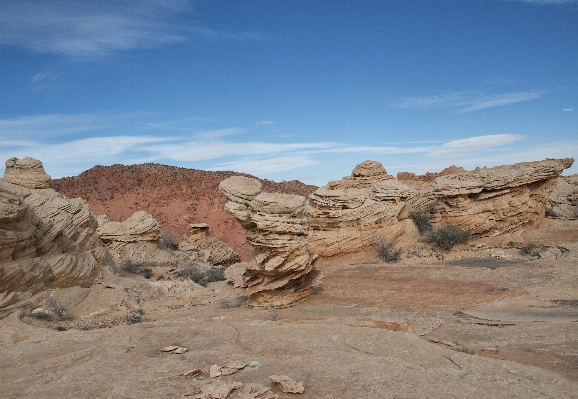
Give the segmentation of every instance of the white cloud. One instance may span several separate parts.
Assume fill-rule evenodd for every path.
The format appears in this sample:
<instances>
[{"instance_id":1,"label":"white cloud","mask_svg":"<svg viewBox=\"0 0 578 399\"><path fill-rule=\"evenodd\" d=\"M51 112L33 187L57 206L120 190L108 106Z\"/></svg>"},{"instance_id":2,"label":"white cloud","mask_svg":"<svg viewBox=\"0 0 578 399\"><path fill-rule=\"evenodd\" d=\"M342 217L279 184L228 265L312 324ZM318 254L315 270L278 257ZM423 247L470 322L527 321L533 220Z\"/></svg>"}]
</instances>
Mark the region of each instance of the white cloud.
<instances>
[{"instance_id":1,"label":"white cloud","mask_svg":"<svg viewBox=\"0 0 578 399\"><path fill-rule=\"evenodd\" d=\"M283 156L263 159L254 159L250 158L217 164L214 168L216 170L224 170L237 171L252 174L256 176L263 176L295 169L313 165L321 163L320 162L305 156L297 155L287 155Z\"/></svg>"},{"instance_id":2,"label":"white cloud","mask_svg":"<svg viewBox=\"0 0 578 399\"><path fill-rule=\"evenodd\" d=\"M30 138L34 139L51 137L64 136L69 134L92 130L97 128L93 122L93 117L87 114L77 114L73 115L59 114L46 114L42 115L25 116L16 118L0 120L0 139L7 140L15 138L23 139Z\"/></svg>"},{"instance_id":3,"label":"white cloud","mask_svg":"<svg viewBox=\"0 0 578 399\"><path fill-rule=\"evenodd\" d=\"M399 108L414 109L456 108L461 112L469 112L491 107L501 106L539 98L542 95L548 91L546 89L541 91L514 92L490 95L477 93L463 92L440 95L420 97L410 97L402 98L393 103L392 105Z\"/></svg>"},{"instance_id":4,"label":"white cloud","mask_svg":"<svg viewBox=\"0 0 578 399\"><path fill-rule=\"evenodd\" d=\"M500 134L496 135L486 135L451 141L446 143L441 146L434 149L425 155L428 157L433 158L464 158L490 148L502 146L515 142L523 138L521 135L507 134Z\"/></svg>"},{"instance_id":5,"label":"white cloud","mask_svg":"<svg viewBox=\"0 0 578 399\"><path fill-rule=\"evenodd\" d=\"M277 122L266 120L262 120L264 121L255 122L255 124L262 125L272 125L276 123Z\"/></svg>"},{"instance_id":6,"label":"white cloud","mask_svg":"<svg viewBox=\"0 0 578 399\"><path fill-rule=\"evenodd\" d=\"M563 111L568 112L570 112L574 110L573 108L564 108Z\"/></svg>"},{"instance_id":7,"label":"white cloud","mask_svg":"<svg viewBox=\"0 0 578 399\"><path fill-rule=\"evenodd\" d=\"M186 2L170 1L163 2L157 1L121 2L104 1L94 2L70 1L35 1L23 0L0 2L0 44L21 46L37 52L63 54L76 57L89 58L106 55L115 51L139 48L151 48L186 40L178 23L178 13L187 11L188 7Z\"/></svg>"}]
</instances>

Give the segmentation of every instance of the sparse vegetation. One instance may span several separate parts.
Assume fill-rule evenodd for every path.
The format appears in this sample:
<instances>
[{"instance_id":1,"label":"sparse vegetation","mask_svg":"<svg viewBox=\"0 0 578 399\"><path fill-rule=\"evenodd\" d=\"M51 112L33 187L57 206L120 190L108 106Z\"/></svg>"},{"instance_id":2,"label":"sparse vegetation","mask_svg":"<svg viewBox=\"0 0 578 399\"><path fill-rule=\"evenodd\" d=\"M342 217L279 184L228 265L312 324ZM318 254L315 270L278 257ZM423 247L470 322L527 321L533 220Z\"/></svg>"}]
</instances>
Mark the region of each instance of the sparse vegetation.
<instances>
[{"instance_id":1,"label":"sparse vegetation","mask_svg":"<svg viewBox=\"0 0 578 399\"><path fill-rule=\"evenodd\" d=\"M465 243L471 238L470 232L452 224L448 224L433 230L430 235L429 238L430 241L436 243L440 247L445 250L449 250L455 246L456 244Z\"/></svg>"},{"instance_id":2,"label":"sparse vegetation","mask_svg":"<svg viewBox=\"0 0 578 399\"><path fill-rule=\"evenodd\" d=\"M221 281L225 280L224 273L225 268L218 266L214 266L204 271L197 265L190 265L180 270L176 273L177 277L189 278L201 286L205 286L209 283L214 282Z\"/></svg>"},{"instance_id":3,"label":"sparse vegetation","mask_svg":"<svg viewBox=\"0 0 578 399\"><path fill-rule=\"evenodd\" d=\"M456 343L454 350L460 352L472 355L475 355L476 353L474 349L470 347L464 346L461 345Z\"/></svg>"},{"instance_id":4,"label":"sparse vegetation","mask_svg":"<svg viewBox=\"0 0 578 399\"><path fill-rule=\"evenodd\" d=\"M521 247L521 252L523 255L538 256L540 251L538 246L532 243L533 244L528 244Z\"/></svg>"},{"instance_id":5,"label":"sparse vegetation","mask_svg":"<svg viewBox=\"0 0 578 399\"><path fill-rule=\"evenodd\" d=\"M129 260L127 260L121 265L121 270L133 274L139 274L143 275L147 279L153 278L153 272L151 268L146 267L141 263Z\"/></svg>"},{"instance_id":6,"label":"sparse vegetation","mask_svg":"<svg viewBox=\"0 0 578 399\"><path fill-rule=\"evenodd\" d=\"M162 244L167 248L173 250L178 250L179 248L174 236L170 233L166 232L163 235L162 240Z\"/></svg>"},{"instance_id":7,"label":"sparse vegetation","mask_svg":"<svg viewBox=\"0 0 578 399\"><path fill-rule=\"evenodd\" d=\"M72 320L72 315L67 311L65 306L57 300L56 296L52 293L45 299L44 303L45 309L53 315L56 319L60 321L65 320Z\"/></svg>"},{"instance_id":8,"label":"sparse vegetation","mask_svg":"<svg viewBox=\"0 0 578 399\"><path fill-rule=\"evenodd\" d=\"M392 263L397 262L401 258L402 250L396 250L392 242L385 242L382 236L376 233L376 240L378 252L378 257L382 260L387 263Z\"/></svg>"},{"instance_id":9,"label":"sparse vegetation","mask_svg":"<svg viewBox=\"0 0 578 399\"><path fill-rule=\"evenodd\" d=\"M429 219L428 215L422 212L414 211L409 214L409 217L412 219L418 230L420 235L425 235L429 233L434 229Z\"/></svg>"},{"instance_id":10,"label":"sparse vegetation","mask_svg":"<svg viewBox=\"0 0 578 399\"><path fill-rule=\"evenodd\" d=\"M131 311L131 315L129 318L127 322L127 324L131 325L132 324L137 324L142 322L142 318L144 314L144 311L140 309L132 312Z\"/></svg>"}]
</instances>

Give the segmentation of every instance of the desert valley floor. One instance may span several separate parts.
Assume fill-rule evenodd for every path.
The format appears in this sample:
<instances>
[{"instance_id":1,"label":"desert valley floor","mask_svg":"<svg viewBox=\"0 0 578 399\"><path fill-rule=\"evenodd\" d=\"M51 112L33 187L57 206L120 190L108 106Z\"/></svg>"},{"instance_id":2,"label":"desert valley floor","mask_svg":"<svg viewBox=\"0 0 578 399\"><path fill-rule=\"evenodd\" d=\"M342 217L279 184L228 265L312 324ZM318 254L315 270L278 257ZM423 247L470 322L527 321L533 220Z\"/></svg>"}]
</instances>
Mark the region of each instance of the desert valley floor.
<instances>
[{"instance_id":1,"label":"desert valley floor","mask_svg":"<svg viewBox=\"0 0 578 399\"><path fill-rule=\"evenodd\" d=\"M156 290L154 285L171 280L171 271L155 269L155 278L110 276L88 288L74 287L55 290L76 317L68 322L43 321L29 317L23 308L0 320L0 396L7 398L160 398L181 397L192 386L207 383L209 365L240 361L249 365L235 373L215 379L264 384L282 398L545 398L578 398L578 220L544 220L542 228L522 234L481 239L454 248L450 253L433 250L425 244L405 253L399 263L386 264L376 259L375 250L318 260L317 265L324 276L313 297L291 308L272 310L246 307L245 290L220 281L186 291ZM284 374L304 383L304 394L284 393L271 385L269 375ZM137 299L145 311L141 322L128 325L114 317ZM542 246L539 258L520 254L520 250L507 243L521 240ZM189 349L184 353L164 352L160 349L172 345Z\"/></svg>"}]
</instances>

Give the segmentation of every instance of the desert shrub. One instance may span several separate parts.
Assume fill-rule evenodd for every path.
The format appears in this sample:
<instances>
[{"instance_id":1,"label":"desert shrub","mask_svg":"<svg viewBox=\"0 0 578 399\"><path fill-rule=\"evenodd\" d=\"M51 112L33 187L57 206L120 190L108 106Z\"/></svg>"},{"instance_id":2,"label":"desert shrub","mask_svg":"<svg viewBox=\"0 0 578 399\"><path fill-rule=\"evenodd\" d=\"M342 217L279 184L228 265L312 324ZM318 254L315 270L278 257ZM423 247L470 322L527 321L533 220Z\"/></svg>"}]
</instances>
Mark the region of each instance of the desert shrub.
<instances>
[{"instance_id":1,"label":"desert shrub","mask_svg":"<svg viewBox=\"0 0 578 399\"><path fill-rule=\"evenodd\" d=\"M224 273L224 268L216 266L212 266L212 267L204 271L197 265L190 265L180 270L175 274L179 277L189 278L198 284L205 287L208 283L225 280Z\"/></svg>"},{"instance_id":2,"label":"desert shrub","mask_svg":"<svg viewBox=\"0 0 578 399\"><path fill-rule=\"evenodd\" d=\"M462 229L452 224L448 224L440 227L432 231L429 238L431 242L435 243L440 247L445 250L449 250L457 244L467 242L471 237L470 232Z\"/></svg>"},{"instance_id":3,"label":"desert shrub","mask_svg":"<svg viewBox=\"0 0 578 399\"><path fill-rule=\"evenodd\" d=\"M173 250L178 250L178 245L173 235L172 234L167 232L163 234L162 241L163 245L167 248Z\"/></svg>"},{"instance_id":4,"label":"desert shrub","mask_svg":"<svg viewBox=\"0 0 578 399\"><path fill-rule=\"evenodd\" d=\"M59 302L54 294L50 294L44 301L46 310L53 314L56 319L61 321L64 320L70 320L73 316L68 312L63 304Z\"/></svg>"},{"instance_id":5,"label":"desert shrub","mask_svg":"<svg viewBox=\"0 0 578 399\"><path fill-rule=\"evenodd\" d=\"M528 244L521 247L521 253L524 255L538 256L539 254L539 249L537 245L533 244Z\"/></svg>"},{"instance_id":6,"label":"desert shrub","mask_svg":"<svg viewBox=\"0 0 578 399\"><path fill-rule=\"evenodd\" d=\"M126 260L121 266L121 270L133 274L142 274L145 278L149 279L153 276L153 272L151 268L146 267L141 263L130 260Z\"/></svg>"},{"instance_id":7,"label":"desert shrub","mask_svg":"<svg viewBox=\"0 0 578 399\"><path fill-rule=\"evenodd\" d=\"M127 324L131 325L132 324L137 324L142 322L142 318L144 314L144 311L140 309L132 312L131 311L131 315L127 321Z\"/></svg>"},{"instance_id":8,"label":"desert shrub","mask_svg":"<svg viewBox=\"0 0 578 399\"><path fill-rule=\"evenodd\" d=\"M385 241L381 235L376 234L376 240L378 253L378 257L382 260L387 263L391 263L396 262L400 259L402 251L395 249L393 243L389 242L385 242Z\"/></svg>"},{"instance_id":9,"label":"desert shrub","mask_svg":"<svg viewBox=\"0 0 578 399\"><path fill-rule=\"evenodd\" d=\"M424 235L432 231L433 227L428 217L425 213L417 211L409 213L409 216L412 220L416 226L418 230L420 235Z\"/></svg>"}]
</instances>

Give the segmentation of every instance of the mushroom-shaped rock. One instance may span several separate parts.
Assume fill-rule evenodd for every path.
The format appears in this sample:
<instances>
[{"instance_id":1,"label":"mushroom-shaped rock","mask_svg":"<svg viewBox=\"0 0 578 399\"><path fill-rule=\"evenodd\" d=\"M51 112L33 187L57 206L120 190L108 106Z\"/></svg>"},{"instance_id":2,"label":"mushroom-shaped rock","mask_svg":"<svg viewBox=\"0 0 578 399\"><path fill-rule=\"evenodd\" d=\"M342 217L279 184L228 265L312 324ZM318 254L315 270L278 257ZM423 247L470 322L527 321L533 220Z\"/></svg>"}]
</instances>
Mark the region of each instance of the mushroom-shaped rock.
<instances>
[{"instance_id":1,"label":"mushroom-shaped rock","mask_svg":"<svg viewBox=\"0 0 578 399\"><path fill-rule=\"evenodd\" d=\"M234 202L248 205L252 199L258 195L261 191L261 183L259 180L242 176L232 176L221 182L219 186L220 190L227 199Z\"/></svg>"},{"instance_id":2,"label":"mushroom-shaped rock","mask_svg":"<svg viewBox=\"0 0 578 399\"><path fill-rule=\"evenodd\" d=\"M30 157L25 157L21 159L15 157L8 159L5 163L6 169L2 179L7 182L23 187L34 189L44 189L50 187L51 177L47 174L45 172L42 162Z\"/></svg>"},{"instance_id":3,"label":"mushroom-shaped rock","mask_svg":"<svg viewBox=\"0 0 578 399\"><path fill-rule=\"evenodd\" d=\"M271 307L283 307L290 306L311 296L319 273L313 265L316 255L310 253L307 246L308 229L304 211L306 202L304 197L290 194L268 193L257 193L253 190L240 190L238 186L256 188L260 183L256 179L252 182L245 178L231 177L220 183L220 189L230 200L225 207L247 230L246 237L247 242L256 247L253 257L246 267L243 277L243 283L247 288L248 302L250 306ZM243 201L235 200L241 196Z\"/></svg>"}]
</instances>

